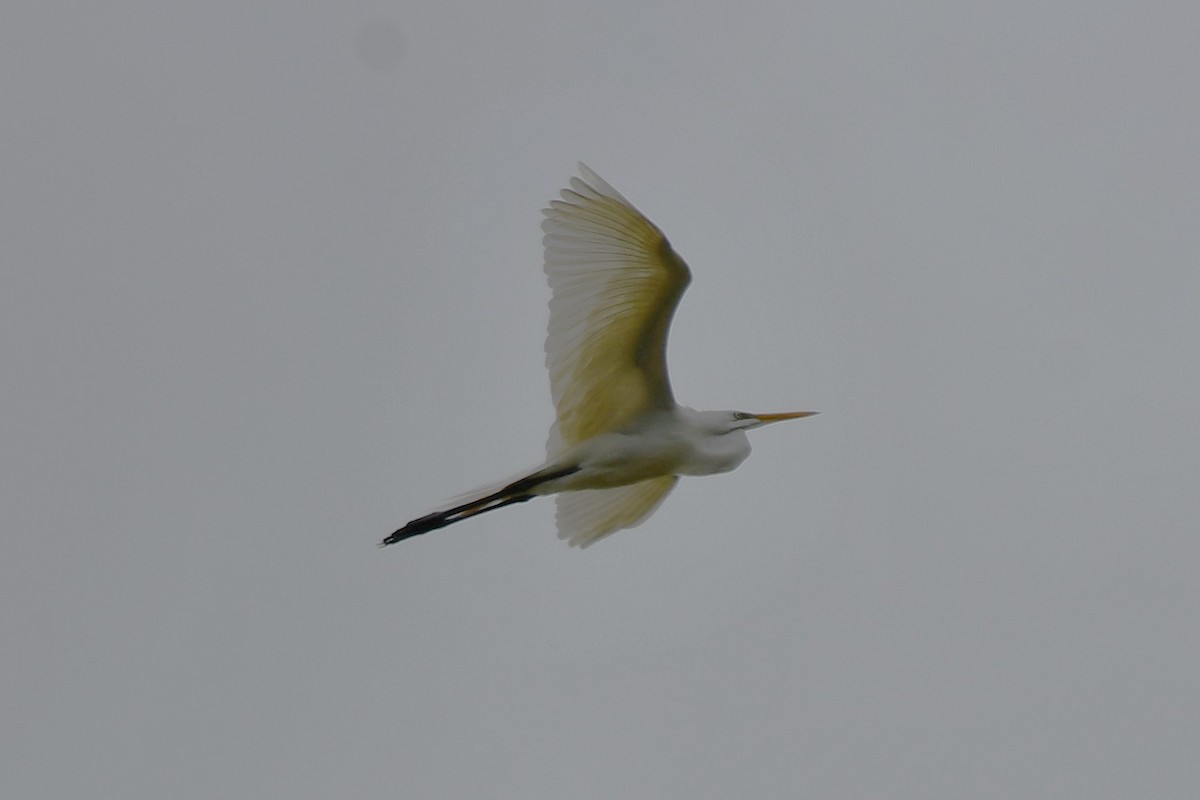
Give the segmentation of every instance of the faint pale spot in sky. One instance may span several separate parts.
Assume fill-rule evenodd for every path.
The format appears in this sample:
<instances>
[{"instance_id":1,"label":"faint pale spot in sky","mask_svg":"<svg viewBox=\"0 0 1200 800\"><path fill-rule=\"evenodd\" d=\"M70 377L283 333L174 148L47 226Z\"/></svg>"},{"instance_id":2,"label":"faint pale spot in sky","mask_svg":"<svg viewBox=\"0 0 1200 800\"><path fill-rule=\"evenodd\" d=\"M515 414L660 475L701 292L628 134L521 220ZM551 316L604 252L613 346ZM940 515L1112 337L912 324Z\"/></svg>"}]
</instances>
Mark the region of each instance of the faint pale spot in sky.
<instances>
[{"instance_id":1,"label":"faint pale spot in sky","mask_svg":"<svg viewBox=\"0 0 1200 800\"><path fill-rule=\"evenodd\" d=\"M392 20L380 17L370 19L361 25L355 38L355 50L360 59L373 71L381 73L391 72L397 68L404 58L405 40L400 27Z\"/></svg>"},{"instance_id":2,"label":"faint pale spot in sky","mask_svg":"<svg viewBox=\"0 0 1200 800\"><path fill-rule=\"evenodd\" d=\"M1037 359L1043 378L1062 386L1071 387L1079 386L1090 380L1093 374L1093 357L1081 343L1069 340L1049 343L1038 354Z\"/></svg>"}]
</instances>

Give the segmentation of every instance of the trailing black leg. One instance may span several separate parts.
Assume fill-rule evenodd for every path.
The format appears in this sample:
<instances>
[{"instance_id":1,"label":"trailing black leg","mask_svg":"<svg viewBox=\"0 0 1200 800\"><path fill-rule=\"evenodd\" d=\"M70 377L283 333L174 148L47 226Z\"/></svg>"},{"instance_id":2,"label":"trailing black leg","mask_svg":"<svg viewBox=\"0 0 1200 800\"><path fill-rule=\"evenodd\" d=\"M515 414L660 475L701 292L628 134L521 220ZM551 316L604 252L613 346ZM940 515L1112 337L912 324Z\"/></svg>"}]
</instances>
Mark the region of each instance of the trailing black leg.
<instances>
[{"instance_id":1,"label":"trailing black leg","mask_svg":"<svg viewBox=\"0 0 1200 800\"><path fill-rule=\"evenodd\" d=\"M537 473L520 479L509 484L497 492L468 502L453 508L433 513L411 521L383 540L379 546L386 546L434 530L444 527L472 516L513 504L530 500L535 496L529 490L543 483L579 471L579 466L573 466L547 472Z\"/></svg>"},{"instance_id":2,"label":"trailing black leg","mask_svg":"<svg viewBox=\"0 0 1200 800\"><path fill-rule=\"evenodd\" d=\"M525 494L501 499L493 497L486 499L492 502L479 501L452 509L427 515L412 521L383 540L381 546L393 544L408 538L441 528L475 515L516 503L531 500L535 495Z\"/></svg>"}]
</instances>

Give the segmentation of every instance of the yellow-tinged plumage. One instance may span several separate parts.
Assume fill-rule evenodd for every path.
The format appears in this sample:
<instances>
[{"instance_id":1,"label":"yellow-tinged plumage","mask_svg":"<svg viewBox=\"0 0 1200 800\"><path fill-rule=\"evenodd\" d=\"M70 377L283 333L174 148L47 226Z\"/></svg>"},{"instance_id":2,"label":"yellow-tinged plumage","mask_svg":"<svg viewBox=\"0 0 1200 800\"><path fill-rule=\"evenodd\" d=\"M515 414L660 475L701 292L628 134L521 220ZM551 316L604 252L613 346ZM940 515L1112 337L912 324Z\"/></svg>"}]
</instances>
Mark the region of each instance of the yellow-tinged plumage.
<instances>
[{"instance_id":1,"label":"yellow-tinged plumage","mask_svg":"<svg viewBox=\"0 0 1200 800\"><path fill-rule=\"evenodd\" d=\"M689 268L671 248L664 234L611 186L581 163L582 179L575 177L543 213L545 269L552 292L546 350L556 421L550 435L549 454L625 425L645 411L675 407L666 368L667 333L673 313L691 278Z\"/></svg>"},{"instance_id":2,"label":"yellow-tinged plumage","mask_svg":"<svg viewBox=\"0 0 1200 800\"><path fill-rule=\"evenodd\" d=\"M564 492L556 495L556 523L559 538L574 546L585 547L618 530L635 526L656 509L679 480L675 475L667 475L616 488Z\"/></svg>"}]
</instances>

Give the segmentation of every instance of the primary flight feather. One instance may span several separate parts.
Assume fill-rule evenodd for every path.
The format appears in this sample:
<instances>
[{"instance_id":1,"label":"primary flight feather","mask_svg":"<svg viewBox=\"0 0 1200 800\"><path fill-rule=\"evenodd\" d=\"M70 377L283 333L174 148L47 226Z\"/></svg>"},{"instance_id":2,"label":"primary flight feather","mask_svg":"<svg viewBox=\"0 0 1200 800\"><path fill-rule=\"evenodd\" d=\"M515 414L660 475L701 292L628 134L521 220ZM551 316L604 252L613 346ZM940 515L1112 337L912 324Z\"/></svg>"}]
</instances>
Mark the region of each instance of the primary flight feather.
<instances>
[{"instance_id":1,"label":"primary flight feather","mask_svg":"<svg viewBox=\"0 0 1200 800\"><path fill-rule=\"evenodd\" d=\"M616 531L640 524L661 502L682 475L706 475L732 470L748 456L751 447L744 431L772 422L809 416L817 412L762 414L728 411L699 412L676 404L668 379L666 347L671 318L692 276L686 264L673 250L661 231L610 185L581 163L580 173L543 212L545 270L552 293L545 353L556 416L549 435L546 462L518 479L472 493L439 510L412 521L383 540L385 546L496 508L556 493L558 536L583 548Z\"/></svg>"}]
</instances>

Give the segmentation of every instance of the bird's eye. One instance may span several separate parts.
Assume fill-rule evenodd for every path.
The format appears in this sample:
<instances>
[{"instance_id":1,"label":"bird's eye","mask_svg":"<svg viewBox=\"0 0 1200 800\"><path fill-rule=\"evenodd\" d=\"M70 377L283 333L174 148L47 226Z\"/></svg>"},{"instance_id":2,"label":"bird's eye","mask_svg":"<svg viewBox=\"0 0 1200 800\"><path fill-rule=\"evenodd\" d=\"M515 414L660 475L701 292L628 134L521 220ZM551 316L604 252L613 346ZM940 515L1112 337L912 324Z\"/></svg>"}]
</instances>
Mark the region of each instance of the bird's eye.
<instances>
[{"instance_id":1,"label":"bird's eye","mask_svg":"<svg viewBox=\"0 0 1200 800\"><path fill-rule=\"evenodd\" d=\"M734 412L733 417L736 420L745 420L751 418L750 414L743 412Z\"/></svg>"}]
</instances>

